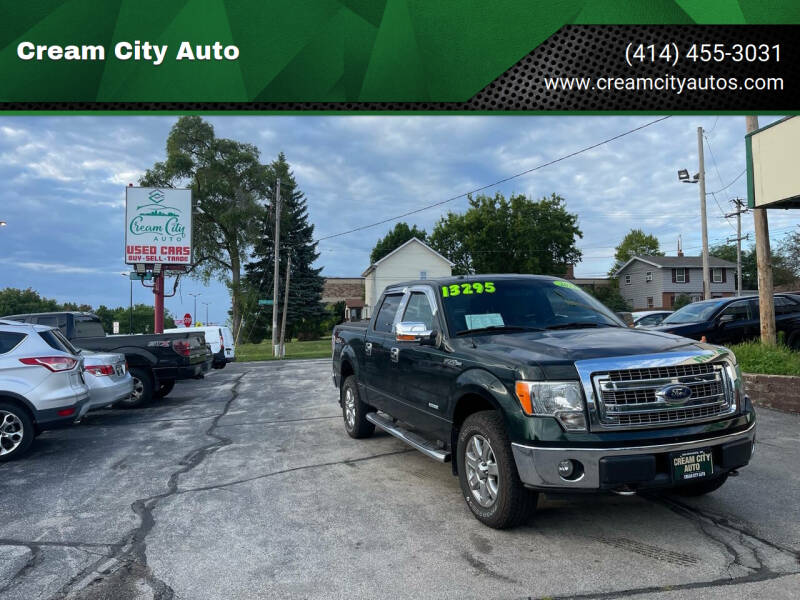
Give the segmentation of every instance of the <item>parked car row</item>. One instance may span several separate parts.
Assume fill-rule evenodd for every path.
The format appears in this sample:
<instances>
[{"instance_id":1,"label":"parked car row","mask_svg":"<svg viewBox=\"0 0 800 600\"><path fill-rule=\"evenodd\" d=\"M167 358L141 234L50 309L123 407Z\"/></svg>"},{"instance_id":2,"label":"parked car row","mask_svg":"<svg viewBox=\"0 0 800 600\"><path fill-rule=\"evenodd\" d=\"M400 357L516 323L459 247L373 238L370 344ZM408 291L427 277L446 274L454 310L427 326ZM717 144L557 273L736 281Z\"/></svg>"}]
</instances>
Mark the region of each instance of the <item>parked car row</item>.
<instances>
[{"instance_id":1,"label":"parked car row","mask_svg":"<svg viewBox=\"0 0 800 600\"><path fill-rule=\"evenodd\" d=\"M8 460L22 455L42 431L78 422L88 410L115 406L127 408L142 406L157 398L163 398L173 389L176 379L201 378L211 368L222 368L234 359L233 339L227 327L211 327L177 330L164 334L107 336L98 317L90 313L58 312L14 315L0 318L0 461Z\"/></svg>"}]
</instances>

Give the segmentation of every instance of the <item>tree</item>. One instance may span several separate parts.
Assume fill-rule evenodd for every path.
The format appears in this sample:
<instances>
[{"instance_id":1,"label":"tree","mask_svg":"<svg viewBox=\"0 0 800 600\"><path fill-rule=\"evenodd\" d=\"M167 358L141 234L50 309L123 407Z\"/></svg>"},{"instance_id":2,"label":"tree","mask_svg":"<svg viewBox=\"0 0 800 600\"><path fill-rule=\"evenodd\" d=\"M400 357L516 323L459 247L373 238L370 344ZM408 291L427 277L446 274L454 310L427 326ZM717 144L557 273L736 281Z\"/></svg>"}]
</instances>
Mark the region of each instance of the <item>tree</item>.
<instances>
[{"instance_id":1,"label":"tree","mask_svg":"<svg viewBox=\"0 0 800 600\"><path fill-rule=\"evenodd\" d=\"M782 259L782 265L791 275L795 279L800 278L800 231L797 230L787 233L782 241L778 246L778 252Z\"/></svg>"},{"instance_id":2,"label":"tree","mask_svg":"<svg viewBox=\"0 0 800 600\"><path fill-rule=\"evenodd\" d=\"M216 137L212 126L198 116L183 116L172 127L166 143L167 159L163 162L157 162L140 180L140 185L156 187L190 187L196 209L193 220L194 265L191 273L206 282L214 276L227 284L231 294L233 334L237 335L241 320L243 293L241 285L242 267L252 246L259 238L265 210L261 202L268 194L270 182L269 169L261 163L258 149L253 145Z\"/></svg>"},{"instance_id":3,"label":"tree","mask_svg":"<svg viewBox=\"0 0 800 600\"><path fill-rule=\"evenodd\" d=\"M665 254L660 249L658 239L653 235L644 233L642 229L632 229L622 240L615 250L615 262L608 275L612 275L629 260L634 256L662 256Z\"/></svg>"},{"instance_id":4,"label":"tree","mask_svg":"<svg viewBox=\"0 0 800 600\"><path fill-rule=\"evenodd\" d=\"M399 222L384 237L378 240L370 255L370 261L372 265L411 239L416 238L423 242L427 239L427 234L424 229L418 229L416 225L410 227L406 222Z\"/></svg>"},{"instance_id":5,"label":"tree","mask_svg":"<svg viewBox=\"0 0 800 600\"><path fill-rule=\"evenodd\" d=\"M105 332L110 334L113 330L113 321L120 322L120 333L153 333L154 325L154 306L142 303L138 303L133 306L132 322L134 328L129 332L129 326L131 319L130 306L111 308L101 305L95 310L89 310L101 319ZM175 323L173 316L165 309L164 328L175 328Z\"/></svg>"},{"instance_id":6,"label":"tree","mask_svg":"<svg viewBox=\"0 0 800 600\"><path fill-rule=\"evenodd\" d=\"M21 314L56 311L61 309L59 303L55 300L42 297L35 291L30 288L24 289L10 288L0 289L0 316L7 315Z\"/></svg>"},{"instance_id":7,"label":"tree","mask_svg":"<svg viewBox=\"0 0 800 600\"><path fill-rule=\"evenodd\" d=\"M485 196L469 197L470 208L463 214L449 213L438 222L428 240L431 246L454 263L454 273L526 273L564 275L568 266L579 261L582 254L575 244L576 237L583 237L577 225L577 215L568 212L561 197L555 194L535 201L523 195L513 195L507 200L499 193L493 197Z\"/></svg>"},{"instance_id":8,"label":"tree","mask_svg":"<svg viewBox=\"0 0 800 600\"><path fill-rule=\"evenodd\" d=\"M675 297L673 304L673 309L677 311L679 309L691 303L692 301L690 296L682 293Z\"/></svg>"},{"instance_id":9,"label":"tree","mask_svg":"<svg viewBox=\"0 0 800 600\"><path fill-rule=\"evenodd\" d=\"M312 268L313 264L319 256L317 245L313 238L314 226L309 223L305 195L298 187L284 154L280 153L278 157L269 167L268 177L272 190L279 177L281 182L280 270L279 291L283 288L285 280L285 269L287 257L291 256L291 272L286 330L287 339L297 336L312 337L319 335L321 321L326 316L321 300L324 280L320 275L322 268ZM261 217L258 227L263 234L255 245L251 254L251 260L245 267L249 299L248 307L254 309L248 315L252 324L244 327L250 341L261 341L271 330L272 310L256 310L258 299L272 298L273 293L275 212L273 207ZM280 327L283 309L283 291L275 300L278 305L278 323Z\"/></svg>"},{"instance_id":10,"label":"tree","mask_svg":"<svg viewBox=\"0 0 800 600\"><path fill-rule=\"evenodd\" d=\"M583 289L586 291L613 311L617 312L624 311L632 311L633 307L628 303L620 293L618 283L616 279L609 279L609 285L594 285Z\"/></svg>"}]
</instances>

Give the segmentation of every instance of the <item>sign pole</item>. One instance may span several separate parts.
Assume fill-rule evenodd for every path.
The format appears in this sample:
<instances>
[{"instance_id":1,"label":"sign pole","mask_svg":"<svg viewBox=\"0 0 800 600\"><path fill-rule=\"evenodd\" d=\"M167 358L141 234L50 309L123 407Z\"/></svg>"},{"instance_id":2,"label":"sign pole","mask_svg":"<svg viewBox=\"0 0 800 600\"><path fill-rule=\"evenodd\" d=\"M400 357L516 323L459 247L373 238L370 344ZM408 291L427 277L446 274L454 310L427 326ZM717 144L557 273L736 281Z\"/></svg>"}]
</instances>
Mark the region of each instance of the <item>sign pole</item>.
<instances>
[{"instance_id":1,"label":"sign pole","mask_svg":"<svg viewBox=\"0 0 800 600\"><path fill-rule=\"evenodd\" d=\"M281 181L279 177L276 182L275 203L275 223L274 246L274 263L273 286L273 302L274 300L272 315L272 337L273 357L278 355L278 345L277 329L278 325L277 318L277 306L279 287L279 265L280 243L280 227L281 197L280 193Z\"/></svg>"},{"instance_id":2,"label":"sign pole","mask_svg":"<svg viewBox=\"0 0 800 600\"><path fill-rule=\"evenodd\" d=\"M153 292L155 296L154 309L154 333L163 333L164 325L164 275L163 272L155 278Z\"/></svg>"}]
</instances>

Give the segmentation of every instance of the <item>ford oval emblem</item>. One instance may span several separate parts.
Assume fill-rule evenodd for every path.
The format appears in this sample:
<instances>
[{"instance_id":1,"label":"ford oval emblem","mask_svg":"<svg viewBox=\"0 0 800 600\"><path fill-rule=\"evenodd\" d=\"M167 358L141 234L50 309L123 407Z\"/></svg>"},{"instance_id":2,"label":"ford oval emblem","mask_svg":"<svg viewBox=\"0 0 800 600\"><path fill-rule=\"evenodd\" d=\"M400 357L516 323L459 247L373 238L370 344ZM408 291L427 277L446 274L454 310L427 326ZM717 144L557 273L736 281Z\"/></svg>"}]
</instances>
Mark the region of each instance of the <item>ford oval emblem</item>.
<instances>
[{"instance_id":1,"label":"ford oval emblem","mask_svg":"<svg viewBox=\"0 0 800 600\"><path fill-rule=\"evenodd\" d=\"M662 397L667 403L675 405L683 404L690 399L692 395L692 391L690 387L685 385L669 385L662 388L657 392L657 396Z\"/></svg>"}]
</instances>

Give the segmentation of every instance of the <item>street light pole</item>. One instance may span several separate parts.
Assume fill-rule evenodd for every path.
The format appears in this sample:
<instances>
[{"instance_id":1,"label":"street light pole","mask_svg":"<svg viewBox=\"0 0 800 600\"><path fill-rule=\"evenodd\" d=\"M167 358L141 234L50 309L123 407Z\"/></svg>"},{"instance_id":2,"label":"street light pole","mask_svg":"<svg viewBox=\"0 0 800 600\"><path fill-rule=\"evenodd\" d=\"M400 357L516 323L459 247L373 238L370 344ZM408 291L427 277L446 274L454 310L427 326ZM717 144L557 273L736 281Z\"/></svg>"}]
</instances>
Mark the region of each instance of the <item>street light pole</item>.
<instances>
[{"instance_id":1,"label":"street light pole","mask_svg":"<svg viewBox=\"0 0 800 600\"><path fill-rule=\"evenodd\" d=\"M208 308L210 302L201 302L201 304L205 305L205 325L209 325Z\"/></svg>"},{"instance_id":2,"label":"street light pole","mask_svg":"<svg viewBox=\"0 0 800 600\"><path fill-rule=\"evenodd\" d=\"M711 297L709 261L708 236L706 208L705 174L704 165L703 128L699 126L697 130L698 144L699 172L699 183L701 222L702 240L702 255L704 299L709 300Z\"/></svg>"},{"instance_id":3,"label":"street light pole","mask_svg":"<svg viewBox=\"0 0 800 600\"><path fill-rule=\"evenodd\" d=\"M196 322L197 318L196 319L197 302L196 297L202 295L202 293L190 293L187 295L193 296L194 298L194 308L192 316L193 322Z\"/></svg>"},{"instance_id":4,"label":"street light pole","mask_svg":"<svg viewBox=\"0 0 800 600\"><path fill-rule=\"evenodd\" d=\"M130 279L130 274L127 272L121 272L120 275L129 279L129 290L130 294L129 307L129 334L132 334L132 323L133 319L132 304L132 279Z\"/></svg>"}]
</instances>

